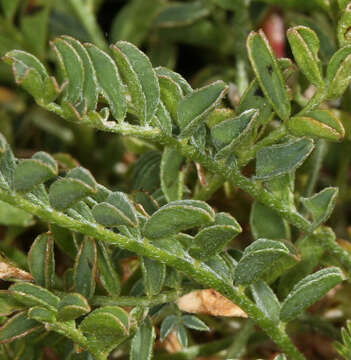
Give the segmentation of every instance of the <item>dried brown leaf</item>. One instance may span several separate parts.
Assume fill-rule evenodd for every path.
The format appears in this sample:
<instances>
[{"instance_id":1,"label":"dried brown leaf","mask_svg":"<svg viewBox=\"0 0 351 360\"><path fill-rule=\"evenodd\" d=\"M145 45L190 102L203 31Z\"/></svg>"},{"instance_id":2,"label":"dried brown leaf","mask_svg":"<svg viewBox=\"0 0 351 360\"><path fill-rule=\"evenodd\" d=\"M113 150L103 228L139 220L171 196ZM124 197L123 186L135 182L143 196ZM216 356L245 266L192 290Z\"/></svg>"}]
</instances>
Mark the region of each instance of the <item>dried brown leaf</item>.
<instances>
[{"instance_id":1,"label":"dried brown leaf","mask_svg":"<svg viewBox=\"0 0 351 360\"><path fill-rule=\"evenodd\" d=\"M183 311L193 313L201 313L216 316L238 317L242 317L246 318L247 314L238 306L234 303L213 289L206 289L204 290L200 290L194 291L183 296L178 300L178 307Z\"/></svg>"},{"instance_id":2,"label":"dried brown leaf","mask_svg":"<svg viewBox=\"0 0 351 360\"><path fill-rule=\"evenodd\" d=\"M6 261L5 259L0 256L0 279L5 280L12 279L16 279L26 281L32 281L33 279L32 275L24 270L20 269Z\"/></svg>"}]
</instances>

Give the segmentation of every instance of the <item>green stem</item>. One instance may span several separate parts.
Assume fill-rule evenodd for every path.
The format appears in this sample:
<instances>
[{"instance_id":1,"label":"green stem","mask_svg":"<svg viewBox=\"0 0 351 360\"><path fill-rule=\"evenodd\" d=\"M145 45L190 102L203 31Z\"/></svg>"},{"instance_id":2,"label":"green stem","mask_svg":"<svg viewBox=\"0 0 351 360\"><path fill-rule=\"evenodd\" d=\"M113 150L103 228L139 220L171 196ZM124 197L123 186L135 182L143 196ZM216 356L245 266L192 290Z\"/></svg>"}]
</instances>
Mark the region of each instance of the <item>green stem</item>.
<instances>
[{"instance_id":1,"label":"green stem","mask_svg":"<svg viewBox=\"0 0 351 360\"><path fill-rule=\"evenodd\" d=\"M98 24L97 24L93 9L93 2L85 2L81 0L68 0L69 3L73 10L75 14L86 30L90 36L93 42L99 47L105 50L109 51L108 45Z\"/></svg>"},{"instance_id":2,"label":"green stem","mask_svg":"<svg viewBox=\"0 0 351 360\"><path fill-rule=\"evenodd\" d=\"M136 306L150 307L162 304L176 301L181 295L179 292L174 290L156 295L151 297L146 297L140 296L142 297L122 296L95 296L89 301L92 306Z\"/></svg>"},{"instance_id":3,"label":"green stem","mask_svg":"<svg viewBox=\"0 0 351 360\"><path fill-rule=\"evenodd\" d=\"M245 311L249 317L255 320L256 322L286 354L297 360L302 360L306 358L298 351L286 333L283 327L278 327L247 297L229 282L221 277L207 266L200 262L196 262L190 257L186 255L181 257L159 248L150 243L147 239L140 241L135 240L116 233L96 223L85 222L81 222L53 209L46 205L35 204L29 201L18 193L7 191L0 188L0 199L37 216L49 223L53 223L64 228L90 236L102 241L112 244L141 256L145 256L162 262L184 273L189 277L206 287L213 288L235 303ZM96 358L99 360L103 358Z\"/></svg>"}]
</instances>

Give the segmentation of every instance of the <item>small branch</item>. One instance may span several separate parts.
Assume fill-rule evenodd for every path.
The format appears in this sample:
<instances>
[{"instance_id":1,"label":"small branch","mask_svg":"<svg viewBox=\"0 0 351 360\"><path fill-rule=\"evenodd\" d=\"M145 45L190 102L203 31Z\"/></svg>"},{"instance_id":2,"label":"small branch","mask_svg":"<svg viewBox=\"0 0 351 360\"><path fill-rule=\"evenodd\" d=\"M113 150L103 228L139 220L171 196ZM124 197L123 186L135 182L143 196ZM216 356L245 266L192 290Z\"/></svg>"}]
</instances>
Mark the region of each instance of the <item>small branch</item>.
<instances>
[{"instance_id":1,"label":"small branch","mask_svg":"<svg viewBox=\"0 0 351 360\"><path fill-rule=\"evenodd\" d=\"M297 360L305 360L304 356L297 350L282 326L278 326L267 317L252 301L226 280L222 278L205 264L200 262L194 262L194 259L187 255L181 257L159 248L150 243L146 238L141 241L134 240L116 233L96 223L82 222L71 218L65 214L57 211L47 206L32 203L19 194L14 192L10 192L0 189L0 199L37 216L49 223L53 223L64 228L90 236L102 241L115 245L121 248L162 262L184 273L189 277L206 287L213 288L242 308L272 339L286 354Z\"/></svg>"}]
</instances>

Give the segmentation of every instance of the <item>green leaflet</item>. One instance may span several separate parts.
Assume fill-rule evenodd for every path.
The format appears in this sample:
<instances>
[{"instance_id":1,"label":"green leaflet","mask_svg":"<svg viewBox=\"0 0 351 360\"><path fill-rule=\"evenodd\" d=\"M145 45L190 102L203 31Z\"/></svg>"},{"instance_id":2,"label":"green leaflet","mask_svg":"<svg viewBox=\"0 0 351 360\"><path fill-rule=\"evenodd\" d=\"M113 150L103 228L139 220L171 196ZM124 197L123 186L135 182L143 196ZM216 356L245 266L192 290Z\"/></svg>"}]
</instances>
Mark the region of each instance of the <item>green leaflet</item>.
<instances>
[{"instance_id":1,"label":"green leaflet","mask_svg":"<svg viewBox=\"0 0 351 360\"><path fill-rule=\"evenodd\" d=\"M325 295L330 290L337 285L342 282L345 278L340 269L336 267L332 267L323 269L313 274L309 275L297 283L284 301L281 308L280 317L282 321L290 321L300 314L302 311L310 306Z\"/></svg>"},{"instance_id":2,"label":"green leaflet","mask_svg":"<svg viewBox=\"0 0 351 360\"><path fill-rule=\"evenodd\" d=\"M161 162L160 171L161 187L167 201L181 200L183 193L183 175L180 168L184 160L183 156L175 149L169 147L165 147L162 155Z\"/></svg>"},{"instance_id":3,"label":"green leaflet","mask_svg":"<svg viewBox=\"0 0 351 360\"><path fill-rule=\"evenodd\" d=\"M49 190L49 194L50 204L55 208L59 210L63 210L71 206L84 198L97 192L97 186L95 180L88 170L78 167L69 171L65 178L57 180L50 186Z\"/></svg>"},{"instance_id":4,"label":"green leaflet","mask_svg":"<svg viewBox=\"0 0 351 360\"><path fill-rule=\"evenodd\" d=\"M180 85L171 78L167 76L163 75L158 75L158 79L160 87L160 93L161 99L167 110L171 116L176 125L180 125L180 121L178 117L178 107L183 97L182 89L181 89Z\"/></svg>"},{"instance_id":5,"label":"green leaflet","mask_svg":"<svg viewBox=\"0 0 351 360\"><path fill-rule=\"evenodd\" d=\"M265 314L268 318L277 323L279 322L280 312L280 304L276 296L271 288L264 281L260 280L251 285L250 288L254 299L257 305Z\"/></svg>"},{"instance_id":6,"label":"green leaflet","mask_svg":"<svg viewBox=\"0 0 351 360\"><path fill-rule=\"evenodd\" d=\"M129 360L152 360L153 347L156 334L155 335L155 330L150 319L147 317L138 329L132 340Z\"/></svg>"},{"instance_id":7,"label":"green leaflet","mask_svg":"<svg viewBox=\"0 0 351 360\"><path fill-rule=\"evenodd\" d=\"M14 174L16 166L16 160L13 153L10 148L8 144L6 144L6 151L1 155L0 162L0 187L1 187L7 190L13 187L13 182Z\"/></svg>"},{"instance_id":8,"label":"green leaflet","mask_svg":"<svg viewBox=\"0 0 351 360\"><path fill-rule=\"evenodd\" d=\"M154 24L159 27L176 27L189 25L204 17L206 17L209 13L209 8L205 7L203 1L195 1L187 3L175 2L168 5L164 10L160 12L156 19Z\"/></svg>"},{"instance_id":9,"label":"green leaflet","mask_svg":"<svg viewBox=\"0 0 351 360\"><path fill-rule=\"evenodd\" d=\"M76 293L72 293L64 296L57 306L58 311L57 318L60 321L67 321L74 320L90 312L91 310L88 302L85 297L80 294Z\"/></svg>"},{"instance_id":10,"label":"green leaflet","mask_svg":"<svg viewBox=\"0 0 351 360\"><path fill-rule=\"evenodd\" d=\"M269 44L262 30L259 33L253 32L249 35L247 42L248 53L251 64L263 92L277 114L282 120L287 120L290 116L291 108L284 78L277 61Z\"/></svg>"},{"instance_id":11,"label":"green leaflet","mask_svg":"<svg viewBox=\"0 0 351 360\"><path fill-rule=\"evenodd\" d=\"M267 278L267 280L272 280L272 278L276 278L289 268L296 264L297 260L296 258L283 243L277 241L262 239L258 239L246 248L235 270L235 282L238 284L249 284L263 278Z\"/></svg>"},{"instance_id":12,"label":"green leaflet","mask_svg":"<svg viewBox=\"0 0 351 360\"><path fill-rule=\"evenodd\" d=\"M144 290L149 297L156 295L160 293L163 287L165 279L166 273L166 265L155 260L150 259L145 257L140 257L140 260L143 278Z\"/></svg>"},{"instance_id":13,"label":"green leaflet","mask_svg":"<svg viewBox=\"0 0 351 360\"><path fill-rule=\"evenodd\" d=\"M316 194L311 197L307 198L301 198L301 201L306 208L311 214L313 218L313 228L317 227L328 219L334 209L336 203L336 199L338 194L338 188L332 187L328 187Z\"/></svg>"},{"instance_id":14,"label":"green leaflet","mask_svg":"<svg viewBox=\"0 0 351 360\"><path fill-rule=\"evenodd\" d=\"M146 96L143 90L141 82L132 64L128 57L120 48L115 45L114 44L111 48L116 62L123 78L128 87L128 90L132 99L133 104L140 120L144 126L147 122L147 111Z\"/></svg>"},{"instance_id":15,"label":"green leaflet","mask_svg":"<svg viewBox=\"0 0 351 360\"><path fill-rule=\"evenodd\" d=\"M24 306L13 298L8 290L0 290L0 316L7 316L12 314L13 313L24 309Z\"/></svg>"},{"instance_id":16,"label":"green leaflet","mask_svg":"<svg viewBox=\"0 0 351 360\"><path fill-rule=\"evenodd\" d=\"M39 322L50 323L54 323L56 320L56 313L44 307L38 306L36 306L31 308L28 311L28 317Z\"/></svg>"},{"instance_id":17,"label":"green leaflet","mask_svg":"<svg viewBox=\"0 0 351 360\"><path fill-rule=\"evenodd\" d=\"M61 251L73 259L74 259L77 253L78 249L78 245L76 242L72 232L70 230L57 226L51 223L49 227L56 245L57 246L58 246Z\"/></svg>"},{"instance_id":18,"label":"green leaflet","mask_svg":"<svg viewBox=\"0 0 351 360\"><path fill-rule=\"evenodd\" d=\"M92 223L95 222L92 212L89 206L83 201L78 201L80 202L76 203L70 208L66 210L67 214L73 218L78 220L79 221L84 222L88 222Z\"/></svg>"},{"instance_id":19,"label":"green leaflet","mask_svg":"<svg viewBox=\"0 0 351 360\"><path fill-rule=\"evenodd\" d=\"M121 308L117 306L106 306L96 309L87 316L84 319L80 324L79 329L89 336L91 336L103 344L107 347L114 347L124 336L128 335L129 329L128 313L127 313Z\"/></svg>"},{"instance_id":20,"label":"green leaflet","mask_svg":"<svg viewBox=\"0 0 351 360\"><path fill-rule=\"evenodd\" d=\"M217 81L213 83L196 90L186 96L180 101L177 112L178 112L178 119L182 137L187 137L193 134L199 126L220 102L225 95L228 89L227 85L222 81Z\"/></svg>"},{"instance_id":21,"label":"green leaflet","mask_svg":"<svg viewBox=\"0 0 351 360\"><path fill-rule=\"evenodd\" d=\"M8 343L25 336L37 330L41 327L40 323L34 320L28 318L26 312L20 312L9 319L0 329L0 344Z\"/></svg>"},{"instance_id":22,"label":"green leaflet","mask_svg":"<svg viewBox=\"0 0 351 360\"><path fill-rule=\"evenodd\" d=\"M107 292L111 295L119 296L121 289L121 281L114 267L107 247L103 242L99 241L97 243L97 258L98 266L100 274L100 280L103 286Z\"/></svg>"},{"instance_id":23,"label":"green leaflet","mask_svg":"<svg viewBox=\"0 0 351 360\"><path fill-rule=\"evenodd\" d=\"M52 293L46 289L40 286L29 283L18 283L11 285L9 289L14 298L21 303L28 306L43 306L55 312L60 299Z\"/></svg>"},{"instance_id":24,"label":"green leaflet","mask_svg":"<svg viewBox=\"0 0 351 360\"><path fill-rule=\"evenodd\" d=\"M188 345L188 337L186 329L181 323L179 326L178 324L176 335L177 333L177 338L180 344L183 348L186 348Z\"/></svg>"},{"instance_id":25,"label":"green leaflet","mask_svg":"<svg viewBox=\"0 0 351 360\"><path fill-rule=\"evenodd\" d=\"M166 108L163 102L160 100L156 115L153 119L153 125L156 125L156 127L160 128L166 135L171 136L172 134L172 119L170 114Z\"/></svg>"},{"instance_id":26,"label":"green leaflet","mask_svg":"<svg viewBox=\"0 0 351 360\"><path fill-rule=\"evenodd\" d=\"M0 201L0 224L7 226L18 226L25 227L33 225L35 221L32 215L7 203Z\"/></svg>"},{"instance_id":27,"label":"green leaflet","mask_svg":"<svg viewBox=\"0 0 351 360\"><path fill-rule=\"evenodd\" d=\"M211 128L211 136L215 145L219 150L215 157L221 158L226 156L233 152L235 146L239 144L242 139L247 135L252 128L257 118L258 113L255 109L251 109L244 112L235 118L227 119L219 123Z\"/></svg>"},{"instance_id":28,"label":"green leaflet","mask_svg":"<svg viewBox=\"0 0 351 360\"><path fill-rule=\"evenodd\" d=\"M191 228L206 225L210 225L214 220L213 210L204 202L193 200L181 200L172 202L162 207L151 216L144 225L143 232L145 236L151 239L155 239L170 236Z\"/></svg>"},{"instance_id":29,"label":"green leaflet","mask_svg":"<svg viewBox=\"0 0 351 360\"><path fill-rule=\"evenodd\" d=\"M290 28L287 32L287 36L295 59L299 67L309 81L313 84L318 88L323 88L324 84L323 75L321 69L321 63L318 57L319 47L319 39L315 32L309 28L304 26L295 26L297 27Z\"/></svg>"},{"instance_id":30,"label":"green leaflet","mask_svg":"<svg viewBox=\"0 0 351 360\"><path fill-rule=\"evenodd\" d=\"M35 282L39 285L46 288L50 289L54 284L55 269L54 246L53 248L54 242L52 236L47 233L38 236L34 241L28 253L28 263L29 269L34 278Z\"/></svg>"},{"instance_id":31,"label":"green leaflet","mask_svg":"<svg viewBox=\"0 0 351 360\"><path fill-rule=\"evenodd\" d=\"M250 221L251 231L255 239L264 238L275 240L290 239L290 231L289 227L287 223L278 213L271 209L255 201L252 206L250 214Z\"/></svg>"},{"instance_id":32,"label":"green leaflet","mask_svg":"<svg viewBox=\"0 0 351 360\"><path fill-rule=\"evenodd\" d=\"M295 171L304 161L312 151L314 146L312 140L307 138L297 138L284 143L265 147L264 147L257 152L256 157L256 178L260 180L267 180L286 173Z\"/></svg>"},{"instance_id":33,"label":"green leaflet","mask_svg":"<svg viewBox=\"0 0 351 360\"><path fill-rule=\"evenodd\" d=\"M20 62L27 68L33 68L39 74L42 81L46 78L50 76L49 75L46 69L42 63L33 55L27 52L20 50L13 50L7 53L6 54L4 60L9 63Z\"/></svg>"},{"instance_id":34,"label":"green leaflet","mask_svg":"<svg viewBox=\"0 0 351 360\"><path fill-rule=\"evenodd\" d=\"M96 221L101 224L107 226L112 227L120 225L125 225L134 227L138 225L138 221L136 212L133 206L125 194L121 192L114 192L109 195L105 201L94 206L93 210L93 214Z\"/></svg>"},{"instance_id":35,"label":"green leaflet","mask_svg":"<svg viewBox=\"0 0 351 360\"><path fill-rule=\"evenodd\" d=\"M242 230L239 224L237 222L236 226L226 225L215 225L207 227L203 229L195 236L193 241L195 249L191 252L195 257L202 258L208 258L222 252L232 239L239 234Z\"/></svg>"},{"instance_id":36,"label":"green leaflet","mask_svg":"<svg viewBox=\"0 0 351 360\"><path fill-rule=\"evenodd\" d=\"M160 340L163 342L171 332L175 329L179 322L179 320L177 316L175 315L168 315L163 321L160 328Z\"/></svg>"},{"instance_id":37,"label":"green leaflet","mask_svg":"<svg viewBox=\"0 0 351 360\"><path fill-rule=\"evenodd\" d=\"M124 41L119 41L114 47L122 52L126 56L140 83L145 99L145 116L140 120L146 124L150 123L157 110L160 98L160 89L156 74L148 57L132 44ZM129 87L130 82L136 80L132 77L127 83Z\"/></svg>"},{"instance_id":38,"label":"green leaflet","mask_svg":"<svg viewBox=\"0 0 351 360\"><path fill-rule=\"evenodd\" d=\"M181 317L181 321L187 328L199 331L208 331L210 330L204 322L195 316L193 315L184 315Z\"/></svg>"},{"instance_id":39,"label":"green leaflet","mask_svg":"<svg viewBox=\"0 0 351 360\"><path fill-rule=\"evenodd\" d=\"M32 156L32 159L21 160L17 166L15 170L14 177L14 186L15 190L20 191L27 191L31 190L34 186L38 185L48 180L53 177L58 175L58 166L55 160L48 154L44 152L38 152Z\"/></svg>"},{"instance_id":40,"label":"green leaflet","mask_svg":"<svg viewBox=\"0 0 351 360\"><path fill-rule=\"evenodd\" d=\"M256 121L260 124L265 124L269 122L272 118L274 114L271 106L266 100L258 82L255 78L249 85L242 96L241 95L240 101L237 108L237 113L242 113L245 111L252 109L256 109L258 112Z\"/></svg>"},{"instance_id":41,"label":"green leaflet","mask_svg":"<svg viewBox=\"0 0 351 360\"><path fill-rule=\"evenodd\" d=\"M97 106L98 96L98 85L95 70L92 62L87 51L83 45L79 41L69 36L65 35L61 37L72 46L79 56L81 60L83 66L84 74L84 78L82 91L82 95L84 103L84 110L90 111L95 110Z\"/></svg>"},{"instance_id":42,"label":"green leaflet","mask_svg":"<svg viewBox=\"0 0 351 360\"><path fill-rule=\"evenodd\" d=\"M69 81L64 91L64 100L75 106L82 101L83 94L83 90L84 76L85 78L83 63L78 53L72 45L62 38L57 38L51 43L56 53L64 80Z\"/></svg>"},{"instance_id":43,"label":"green leaflet","mask_svg":"<svg viewBox=\"0 0 351 360\"><path fill-rule=\"evenodd\" d=\"M341 96L345 91L349 85L351 80L351 45L348 45L335 52L329 62L327 69L328 90L327 95L329 99L335 99Z\"/></svg>"},{"instance_id":44,"label":"green leaflet","mask_svg":"<svg viewBox=\"0 0 351 360\"><path fill-rule=\"evenodd\" d=\"M156 73L160 76L164 76L169 78L179 85L182 90L183 94L186 95L192 92L193 90L191 86L189 84L180 74L173 71L168 68L161 66L160 66L155 69Z\"/></svg>"},{"instance_id":45,"label":"green leaflet","mask_svg":"<svg viewBox=\"0 0 351 360\"><path fill-rule=\"evenodd\" d=\"M89 237L85 237L81 244L81 245L76 257L74 267L73 278L74 286L75 290L84 296L89 299L94 295L95 289L95 279L97 271L97 252L95 240Z\"/></svg>"},{"instance_id":46,"label":"green leaflet","mask_svg":"<svg viewBox=\"0 0 351 360\"><path fill-rule=\"evenodd\" d=\"M11 65L17 83L24 87L39 103L47 104L55 100L63 89L59 87L54 77L49 77L49 76L45 68L39 60L34 56L21 50L13 50L7 53L6 53L2 60Z\"/></svg>"},{"instance_id":47,"label":"green leaflet","mask_svg":"<svg viewBox=\"0 0 351 360\"><path fill-rule=\"evenodd\" d=\"M124 88L117 68L111 57L99 49L95 45L87 44L85 46L90 56L95 70L100 91L107 101L111 110L111 112L115 119L120 123L124 120L127 110L127 105L124 93Z\"/></svg>"},{"instance_id":48,"label":"green leaflet","mask_svg":"<svg viewBox=\"0 0 351 360\"><path fill-rule=\"evenodd\" d=\"M331 141L341 141L345 134L345 130L342 123L331 111L325 110L315 110L310 112L304 116L300 116L292 117L288 120L287 125L288 128L291 133L296 136L306 136L322 138Z\"/></svg>"}]
</instances>

